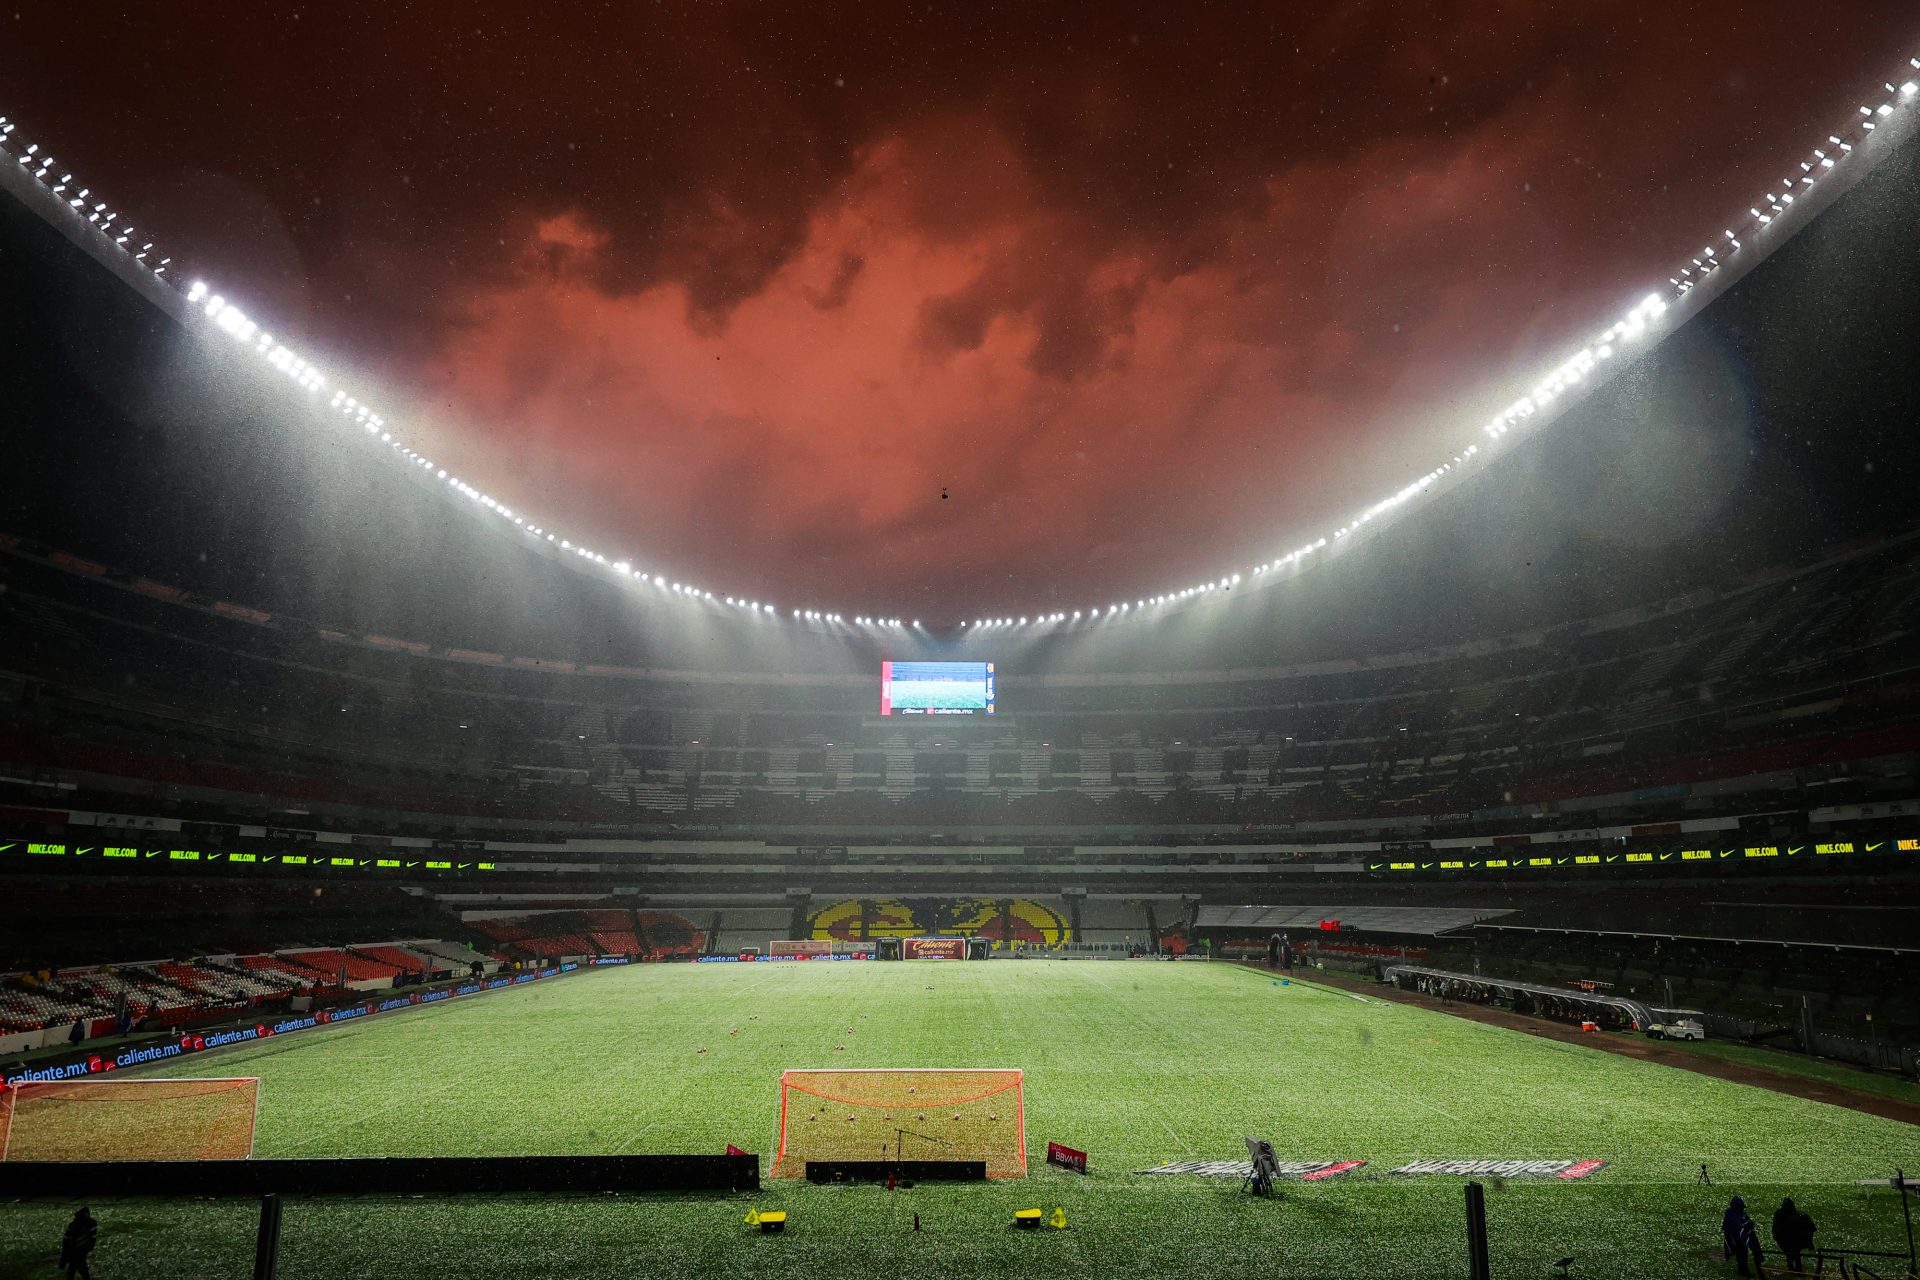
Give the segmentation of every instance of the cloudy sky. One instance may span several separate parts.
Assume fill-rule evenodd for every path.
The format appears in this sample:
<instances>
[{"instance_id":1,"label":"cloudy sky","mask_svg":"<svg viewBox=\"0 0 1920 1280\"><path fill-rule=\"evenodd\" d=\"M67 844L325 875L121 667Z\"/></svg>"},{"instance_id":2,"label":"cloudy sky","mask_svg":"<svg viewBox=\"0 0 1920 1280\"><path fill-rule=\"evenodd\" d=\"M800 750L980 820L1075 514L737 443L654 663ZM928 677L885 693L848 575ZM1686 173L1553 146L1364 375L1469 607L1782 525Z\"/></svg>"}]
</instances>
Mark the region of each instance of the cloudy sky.
<instances>
[{"instance_id":1,"label":"cloudy sky","mask_svg":"<svg viewBox=\"0 0 1920 1280\"><path fill-rule=\"evenodd\" d=\"M1666 5L1460 0L1425 4L622 4L586 12L476 5L267 8L209 3L108 20L80 4L0 13L0 112L10 113L199 274L287 339L297 336L477 484L554 528L711 589L843 610L959 616L1130 598L1274 556L1453 453L1541 362L1613 320L1874 89L1920 38L1911 3L1848 0L1845 11L1786 0Z\"/></svg>"}]
</instances>

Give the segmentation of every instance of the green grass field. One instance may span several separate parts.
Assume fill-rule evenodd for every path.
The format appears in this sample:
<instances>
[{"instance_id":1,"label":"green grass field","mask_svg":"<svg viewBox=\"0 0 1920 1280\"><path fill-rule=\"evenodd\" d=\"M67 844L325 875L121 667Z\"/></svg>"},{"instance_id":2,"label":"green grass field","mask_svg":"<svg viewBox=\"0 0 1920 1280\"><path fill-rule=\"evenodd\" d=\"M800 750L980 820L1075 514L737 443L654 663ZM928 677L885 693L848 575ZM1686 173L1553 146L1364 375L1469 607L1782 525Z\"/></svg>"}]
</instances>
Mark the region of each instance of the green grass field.
<instances>
[{"instance_id":1,"label":"green grass field","mask_svg":"<svg viewBox=\"0 0 1920 1280\"><path fill-rule=\"evenodd\" d=\"M1403 1006L1377 1003L1223 964L1006 962L648 966L594 973L202 1057L172 1068L171 1075L258 1075L264 1079L258 1156L721 1151L729 1141L772 1157L783 1067L1014 1066L1026 1070L1027 1180L899 1191L773 1182L755 1196L306 1200L287 1206L281 1274L287 1277L693 1275L1388 1277L1465 1274L1460 1178L1390 1179L1385 1171L1411 1158L1604 1158L1610 1165L1585 1183L1513 1181L1488 1188L1496 1276L1547 1277L1553 1259L1574 1254L1576 1277L1719 1276L1718 1210L1738 1191L1765 1216L1790 1193L1821 1222L1821 1243L1895 1249L1904 1241L1895 1193L1851 1183L1920 1165L1920 1128ZM102 1227L96 1276L149 1274L248 1275L254 1206L138 1201L95 1205ZM1276 1201L1253 1201L1232 1181L1133 1173L1160 1161L1242 1157L1244 1134L1270 1136L1283 1159L1366 1158L1367 1168L1328 1183L1286 1183ZM17 1202L0 1211L0 1277L48 1273L69 1203ZM1096 1172L1085 1179L1042 1164L1049 1138L1089 1150ZM1061 1205L1067 1230L1013 1233L1014 1208ZM792 1212L787 1235L762 1238L740 1220L752 1206ZM1704 1160L1718 1185L1695 1185Z\"/></svg>"},{"instance_id":2,"label":"green grass field","mask_svg":"<svg viewBox=\"0 0 1920 1280\"><path fill-rule=\"evenodd\" d=\"M1754 1066L1920 1105L1920 1085L1889 1074L1871 1071L1834 1061L1809 1058L1801 1054L1729 1041L1708 1040L1704 1042L1668 1042L1677 1050L1747 1066Z\"/></svg>"}]
</instances>

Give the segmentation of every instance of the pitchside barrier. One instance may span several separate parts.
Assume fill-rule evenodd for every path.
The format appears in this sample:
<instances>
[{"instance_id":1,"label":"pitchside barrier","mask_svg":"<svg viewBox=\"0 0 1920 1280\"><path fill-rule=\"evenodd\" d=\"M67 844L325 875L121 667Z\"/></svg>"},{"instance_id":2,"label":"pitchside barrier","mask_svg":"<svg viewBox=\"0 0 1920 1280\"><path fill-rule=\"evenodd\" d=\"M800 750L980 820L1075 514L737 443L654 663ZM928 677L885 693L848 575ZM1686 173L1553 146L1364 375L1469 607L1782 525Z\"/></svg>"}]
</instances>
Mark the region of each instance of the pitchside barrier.
<instances>
[{"instance_id":1,"label":"pitchside barrier","mask_svg":"<svg viewBox=\"0 0 1920 1280\"><path fill-rule=\"evenodd\" d=\"M774 959L802 959L833 955L835 950L835 944L832 940L810 939L793 940L769 940L767 954Z\"/></svg>"},{"instance_id":2,"label":"pitchside barrier","mask_svg":"<svg viewBox=\"0 0 1920 1280\"><path fill-rule=\"evenodd\" d=\"M901 940L902 958L907 960L920 959L969 959L967 940L963 938L907 938Z\"/></svg>"},{"instance_id":3,"label":"pitchside barrier","mask_svg":"<svg viewBox=\"0 0 1920 1280\"><path fill-rule=\"evenodd\" d=\"M159 1196L167 1197L354 1194L575 1193L757 1190L760 1186L758 1155L624 1155L604 1156L442 1157L367 1159L232 1160L201 1163L162 1162L0 1162L0 1197Z\"/></svg>"},{"instance_id":4,"label":"pitchside barrier","mask_svg":"<svg viewBox=\"0 0 1920 1280\"><path fill-rule=\"evenodd\" d=\"M1023 1074L1019 1069L847 1069L784 1071L780 1081L780 1131L776 1157L769 1178L802 1177L811 1163L888 1161L983 1162L987 1178L1025 1177Z\"/></svg>"}]
</instances>

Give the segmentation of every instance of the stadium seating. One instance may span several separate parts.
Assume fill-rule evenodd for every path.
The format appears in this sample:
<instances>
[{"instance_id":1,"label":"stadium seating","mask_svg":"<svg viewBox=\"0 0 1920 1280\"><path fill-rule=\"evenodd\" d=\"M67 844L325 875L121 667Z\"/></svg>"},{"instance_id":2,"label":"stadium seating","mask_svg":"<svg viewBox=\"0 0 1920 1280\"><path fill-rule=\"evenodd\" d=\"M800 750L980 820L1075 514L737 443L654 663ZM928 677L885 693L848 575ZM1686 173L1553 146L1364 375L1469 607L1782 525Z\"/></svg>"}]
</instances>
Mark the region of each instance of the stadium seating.
<instances>
[{"instance_id":1,"label":"stadium seating","mask_svg":"<svg viewBox=\"0 0 1920 1280\"><path fill-rule=\"evenodd\" d=\"M1913 754L1920 742L1920 696L1886 687L1865 698L1849 681L1887 666L1898 637L1920 625L1920 539L1862 545L1811 566L1782 569L1554 628L1396 654L1188 678L1147 692L1125 679L1026 689L1019 725L870 725L844 711L844 695L790 691L781 710L755 709L722 682L663 689L574 670L518 676L513 692L479 688L470 667L432 652L271 635L38 563L7 562L0 623L33 638L30 710L0 704L0 757L24 766L228 791L422 814L543 818L555 822L708 819L764 824L1114 823L1372 821L1611 796L1614 809L1657 809L1656 789L1741 779L1759 797L1784 773L1812 766L1833 773L1828 800L1873 793L1870 780L1846 774L1846 760ZM241 647L268 670L281 666L271 733L201 674L195 657L208 643ZM379 675L407 692L368 701L344 667ZM149 676L129 698L116 677L136 655ZM422 737L421 723L458 728Z\"/></svg>"},{"instance_id":2,"label":"stadium seating","mask_svg":"<svg viewBox=\"0 0 1920 1280\"><path fill-rule=\"evenodd\" d=\"M643 953L644 948L634 929L632 912L621 910L589 910L582 913L587 934L598 953L612 955L638 955Z\"/></svg>"},{"instance_id":3,"label":"stadium seating","mask_svg":"<svg viewBox=\"0 0 1920 1280\"><path fill-rule=\"evenodd\" d=\"M502 944L500 954L517 959L552 959L565 956L591 956L602 954L590 938L591 931L582 912L554 912L514 919L481 919L468 922L478 931Z\"/></svg>"},{"instance_id":4,"label":"stadium seating","mask_svg":"<svg viewBox=\"0 0 1920 1280\"><path fill-rule=\"evenodd\" d=\"M292 957L283 955L255 955L240 958L240 962L244 968L264 973L273 972L285 975L305 985L332 987L338 984L338 972L313 968Z\"/></svg>"},{"instance_id":5,"label":"stadium seating","mask_svg":"<svg viewBox=\"0 0 1920 1280\"><path fill-rule=\"evenodd\" d=\"M405 944L365 943L337 948L305 948L276 953L236 955L0 975L0 1035L70 1026L78 1018L95 1034L105 1028L124 1006L139 1021L194 1021L316 989L336 989L342 968L350 984L387 982L433 970L461 973L480 956L464 940L426 939Z\"/></svg>"},{"instance_id":6,"label":"stadium seating","mask_svg":"<svg viewBox=\"0 0 1920 1280\"><path fill-rule=\"evenodd\" d=\"M104 1013L96 1001L89 998L70 996L46 984L26 984L16 981L0 983L0 1034L64 1026L79 1018L94 1018Z\"/></svg>"},{"instance_id":7,"label":"stadium seating","mask_svg":"<svg viewBox=\"0 0 1920 1280\"><path fill-rule=\"evenodd\" d=\"M432 961L434 969L447 968L463 971L476 961L484 961L484 954L475 950L471 944L438 940L408 940L406 950L420 955Z\"/></svg>"},{"instance_id":8,"label":"stadium seating","mask_svg":"<svg viewBox=\"0 0 1920 1280\"><path fill-rule=\"evenodd\" d=\"M368 957L356 950L338 949L316 949L283 953L279 958L317 972L337 975L344 973L348 983L385 980L389 981L406 970L401 965L385 963Z\"/></svg>"},{"instance_id":9,"label":"stadium seating","mask_svg":"<svg viewBox=\"0 0 1920 1280\"><path fill-rule=\"evenodd\" d=\"M748 948L765 953L770 941L788 936L791 930L793 914L789 909L750 906L722 909L715 913L715 919L710 931L710 949L717 954L737 953Z\"/></svg>"},{"instance_id":10,"label":"stadium seating","mask_svg":"<svg viewBox=\"0 0 1920 1280\"><path fill-rule=\"evenodd\" d=\"M401 973L412 975L424 973L434 966L423 956L397 946L382 944L377 945L363 944L351 949L353 955L385 965Z\"/></svg>"}]
</instances>

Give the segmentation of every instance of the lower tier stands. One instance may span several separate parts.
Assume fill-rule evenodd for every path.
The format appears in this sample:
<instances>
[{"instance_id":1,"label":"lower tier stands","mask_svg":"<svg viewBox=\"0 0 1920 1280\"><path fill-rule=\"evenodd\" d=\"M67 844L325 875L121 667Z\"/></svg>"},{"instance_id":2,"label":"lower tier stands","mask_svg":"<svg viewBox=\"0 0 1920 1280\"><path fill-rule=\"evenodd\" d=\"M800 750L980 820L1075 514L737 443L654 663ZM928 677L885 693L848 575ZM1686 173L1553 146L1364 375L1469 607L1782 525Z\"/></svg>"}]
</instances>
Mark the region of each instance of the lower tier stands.
<instances>
[{"instance_id":1,"label":"lower tier stands","mask_svg":"<svg viewBox=\"0 0 1920 1280\"><path fill-rule=\"evenodd\" d=\"M1737 893L1722 885L1677 884L1599 893L1578 887L1505 898L1499 908L1483 903L1413 908L1333 901L1317 907L1201 907L1198 923L1219 954L1260 960L1271 932L1284 932L1304 962L1374 972L1403 959L1440 970L1624 997L1654 1006L1695 1008L1715 1016L1714 1034L1776 1040L1801 1038L1803 1017L1819 1035L1920 1048L1920 992L1911 981L1920 946L1920 888L1905 879L1844 885L1796 887L1792 900L1782 900L1778 886L1756 886ZM1341 921L1338 932L1321 931L1317 916ZM1577 1021L1578 1005L1564 1002L1557 1009ZM1487 996L1478 987L1463 998Z\"/></svg>"},{"instance_id":2,"label":"lower tier stands","mask_svg":"<svg viewBox=\"0 0 1920 1280\"><path fill-rule=\"evenodd\" d=\"M447 940L363 944L354 948L228 956L0 975L0 1040L28 1033L82 1026L83 1038L134 1025L150 1027L195 1022L257 1005L277 1004L294 995L388 988L407 978L459 975L478 957L468 947ZM392 957L394 964L368 958L366 952Z\"/></svg>"},{"instance_id":3,"label":"lower tier stands","mask_svg":"<svg viewBox=\"0 0 1920 1280\"><path fill-rule=\"evenodd\" d=\"M490 953L503 960L527 960L582 956L627 956L652 960L702 954L710 931L711 913L705 913L699 925L667 913L604 908L561 911L524 911L498 915L479 911L468 911L466 925L485 940Z\"/></svg>"},{"instance_id":4,"label":"lower tier stands","mask_svg":"<svg viewBox=\"0 0 1920 1280\"><path fill-rule=\"evenodd\" d=\"M1920 1048L1920 995L1912 988L1912 958L1844 952L1817 945L1720 941L1676 941L1616 935L1587 937L1476 931L1471 939L1431 948L1423 963L1453 972L1473 973L1631 998L1653 1005L1698 1010L1708 1014L1713 1034L1789 1045L1801 1039L1803 1017L1816 1034L1857 1042L1903 1046L1908 1053Z\"/></svg>"},{"instance_id":5,"label":"lower tier stands","mask_svg":"<svg viewBox=\"0 0 1920 1280\"><path fill-rule=\"evenodd\" d=\"M1565 879L1533 885L1407 884L1328 876L1284 904L1205 903L1193 897L1041 896L815 898L782 905L720 897L629 905L604 896L557 902L452 892L443 897L366 889L321 894L277 884L160 883L75 885L46 879L10 878L0 895L7 940L19 949L92 949L83 968L57 961L0 977L0 1040L81 1026L88 1035L112 1030L123 1014L167 1025L319 991L376 989L468 969L601 955L663 960L734 954L785 939L850 942L925 935L985 937L998 955L1113 955L1206 951L1223 958L1260 958L1271 933L1285 932L1304 961L1363 968L1403 957L1441 969L1613 992L1652 1004L1701 1008L1767 1036L1809 1020L1823 1034L1920 1044L1920 1002L1911 981L1920 930L1920 874L1870 877L1725 877L1598 888ZM198 944L221 935L223 920L270 941L261 951ZM100 966L124 935L161 959ZM357 937L349 929L367 920L413 926Z\"/></svg>"}]
</instances>

